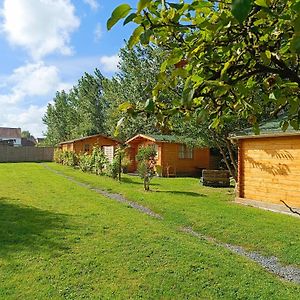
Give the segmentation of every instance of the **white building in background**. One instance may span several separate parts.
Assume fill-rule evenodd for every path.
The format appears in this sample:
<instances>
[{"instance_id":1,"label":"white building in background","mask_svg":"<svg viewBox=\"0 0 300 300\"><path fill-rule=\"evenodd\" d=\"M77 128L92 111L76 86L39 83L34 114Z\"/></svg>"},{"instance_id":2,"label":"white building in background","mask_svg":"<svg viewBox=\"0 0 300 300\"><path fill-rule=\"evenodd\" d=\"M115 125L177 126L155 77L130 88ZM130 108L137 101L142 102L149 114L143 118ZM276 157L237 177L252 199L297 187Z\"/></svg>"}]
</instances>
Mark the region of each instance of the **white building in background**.
<instances>
[{"instance_id":1,"label":"white building in background","mask_svg":"<svg viewBox=\"0 0 300 300\"><path fill-rule=\"evenodd\" d=\"M16 147L21 146L21 128L14 128L0 127L0 144L7 143L7 144L11 144Z\"/></svg>"}]
</instances>

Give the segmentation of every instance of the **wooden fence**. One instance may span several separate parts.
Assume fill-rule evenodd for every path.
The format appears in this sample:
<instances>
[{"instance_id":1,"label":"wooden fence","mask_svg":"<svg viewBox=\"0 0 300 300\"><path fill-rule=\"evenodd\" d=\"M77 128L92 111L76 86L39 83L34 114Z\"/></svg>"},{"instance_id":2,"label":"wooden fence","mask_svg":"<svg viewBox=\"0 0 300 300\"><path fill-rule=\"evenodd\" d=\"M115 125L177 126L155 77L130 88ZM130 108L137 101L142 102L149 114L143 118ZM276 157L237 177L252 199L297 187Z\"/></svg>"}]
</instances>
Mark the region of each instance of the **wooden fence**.
<instances>
[{"instance_id":1,"label":"wooden fence","mask_svg":"<svg viewBox=\"0 0 300 300\"><path fill-rule=\"evenodd\" d=\"M54 148L52 147L31 147L27 146L23 147L14 147L10 146L0 145L0 162L28 162L49 161L53 161L54 152Z\"/></svg>"}]
</instances>

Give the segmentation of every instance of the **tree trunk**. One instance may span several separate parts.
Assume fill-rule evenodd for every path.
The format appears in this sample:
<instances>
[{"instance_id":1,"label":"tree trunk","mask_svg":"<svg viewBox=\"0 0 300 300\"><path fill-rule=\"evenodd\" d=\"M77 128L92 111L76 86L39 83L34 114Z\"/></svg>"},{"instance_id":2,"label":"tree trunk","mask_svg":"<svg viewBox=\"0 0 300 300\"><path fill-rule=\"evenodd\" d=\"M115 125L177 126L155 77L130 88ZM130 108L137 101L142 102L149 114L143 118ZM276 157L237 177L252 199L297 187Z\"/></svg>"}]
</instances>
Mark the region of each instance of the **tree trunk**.
<instances>
[{"instance_id":1,"label":"tree trunk","mask_svg":"<svg viewBox=\"0 0 300 300\"><path fill-rule=\"evenodd\" d=\"M230 164L231 164L228 160L225 152L224 151L224 150L220 144L218 142L217 145L224 160L228 170L229 171L231 176L233 177L236 182L237 180L237 175L232 168Z\"/></svg>"},{"instance_id":2,"label":"tree trunk","mask_svg":"<svg viewBox=\"0 0 300 300\"><path fill-rule=\"evenodd\" d=\"M144 189L145 191L149 191L149 185L150 181L148 176L145 176L144 179Z\"/></svg>"},{"instance_id":3,"label":"tree trunk","mask_svg":"<svg viewBox=\"0 0 300 300\"><path fill-rule=\"evenodd\" d=\"M235 174L239 173L238 172L238 168L234 155L233 151L232 146L229 140L226 137L226 145L228 150L232 165L233 165Z\"/></svg>"},{"instance_id":4,"label":"tree trunk","mask_svg":"<svg viewBox=\"0 0 300 300\"><path fill-rule=\"evenodd\" d=\"M120 152L119 151L118 157L119 161L118 166L118 181L120 182L121 180L122 166L121 167L122 161L122 156Z\"/></svg>"}]
</instances>

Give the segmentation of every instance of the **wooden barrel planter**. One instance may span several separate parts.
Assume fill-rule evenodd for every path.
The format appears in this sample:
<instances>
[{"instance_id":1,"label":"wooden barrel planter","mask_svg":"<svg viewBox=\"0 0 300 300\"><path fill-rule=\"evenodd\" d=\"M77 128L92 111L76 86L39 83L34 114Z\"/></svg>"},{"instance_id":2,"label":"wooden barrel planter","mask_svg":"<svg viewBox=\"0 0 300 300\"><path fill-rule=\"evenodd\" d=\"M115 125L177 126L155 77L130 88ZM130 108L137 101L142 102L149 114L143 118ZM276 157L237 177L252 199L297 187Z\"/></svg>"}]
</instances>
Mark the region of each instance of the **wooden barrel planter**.
<instances>
[{"instance_id":1,"label":"wooden barrel planter","mask_svg":"<svg viewBox=\"0 0 300 300\"><path fill-rule=\"evenodd\" d=\"M203 186L222 187L229 187L230 185L230 175L228 171L224 170L203 170L202 173L202 182Z\"/></svg>"}]
</instances>

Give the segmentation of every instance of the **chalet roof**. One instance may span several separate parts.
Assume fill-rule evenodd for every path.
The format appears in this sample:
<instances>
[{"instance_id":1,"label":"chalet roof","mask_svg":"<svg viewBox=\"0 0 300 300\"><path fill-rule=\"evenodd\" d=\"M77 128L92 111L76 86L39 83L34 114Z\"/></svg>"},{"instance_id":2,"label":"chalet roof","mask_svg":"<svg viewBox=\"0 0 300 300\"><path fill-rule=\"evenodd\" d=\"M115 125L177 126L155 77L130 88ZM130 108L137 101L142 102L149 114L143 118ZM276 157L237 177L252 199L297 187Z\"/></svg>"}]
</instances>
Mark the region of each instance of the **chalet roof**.
<instances>
[{"instance_id":1,"label":"chalet roof","mask_svg":"<svg viewBox=\"0 0 300 300\"><path fill-rule=\"evenodd\" d=\"M0 137L3 138L21 138L21 128L14 128L0 127Z\"/></svg>"},{"instance_id":2,"label":"chalet roof","mask_svg":"<svg viewBox=\"0 0 300 300\"><path fill-rule=\"evenodd\" d=\"M281 122L285 120L285 119L286 118L282 117L277 119L276 119L262 123L260 126L260 130L259 134L254 134L253 130L252 128L248 128L242 131L236 133L229 138L233 140L259 138L274 137L291 136L295 136L300 135L300 130L297 130L293 129L290 125L284 132L281 127Z\"/></svg>"},{"instance_id":3,"label":"chalet roof","mask_svg":"<svg viewBox=\"0 0 300 300\"><path fill-rule=\"evenodd\" d=\"M136 139L142 138L155 142L173 143L184 144L193 144L193 140L192 139L180 136L172 135L164 135L146 134L139 134L126 141L126 145L127 144Z\"/></svg>"},{"instance_id":4,"label":"chalet roof","mask_svg":"<svg viewBox=\"0 0 300 300\"><path fill-rule=\"evenodd\" d=\"M58 144L60 145L72 143L77 141L81 141L87 139L97 137L101 137L105 138L110 139L118 143L120 143L120 141L114 138L101 134L94 134L96 135L92 135L79 138L67 141L64 141Z\"/></svg>"}]
</instances>

